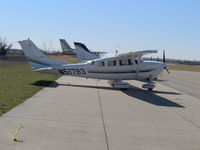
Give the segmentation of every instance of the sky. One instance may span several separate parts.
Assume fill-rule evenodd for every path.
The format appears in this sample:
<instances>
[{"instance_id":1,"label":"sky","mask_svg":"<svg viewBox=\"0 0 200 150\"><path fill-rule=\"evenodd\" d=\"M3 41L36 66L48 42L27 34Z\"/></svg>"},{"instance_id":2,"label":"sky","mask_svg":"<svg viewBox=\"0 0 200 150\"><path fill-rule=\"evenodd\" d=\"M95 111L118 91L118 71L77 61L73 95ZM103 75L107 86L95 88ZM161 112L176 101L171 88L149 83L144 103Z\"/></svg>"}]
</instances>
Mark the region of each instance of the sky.
<instances>
[{"instance_id":1,"label":"sky","mask_svg":"<svg viewBox=\"0 0 200 150\"><path fill-rule=\"evenodd\" d=\"M39 47L58 50L60 47L59 38L65 38L73 48L74 41L82 42L91 50L114 52L117 48L121 52L135 51L151 49L156 49L160 52L151 56L156 57L162 57L162 52L164 48L168 59L169 58L192 60L200 60L200 0L0 0L1 7L0 12L1 23L0 24L0 37L8 39L6 40L13 43L13 48L21 48L17 42L17 41L29 38Z\"/></svg>"}]
</instances>

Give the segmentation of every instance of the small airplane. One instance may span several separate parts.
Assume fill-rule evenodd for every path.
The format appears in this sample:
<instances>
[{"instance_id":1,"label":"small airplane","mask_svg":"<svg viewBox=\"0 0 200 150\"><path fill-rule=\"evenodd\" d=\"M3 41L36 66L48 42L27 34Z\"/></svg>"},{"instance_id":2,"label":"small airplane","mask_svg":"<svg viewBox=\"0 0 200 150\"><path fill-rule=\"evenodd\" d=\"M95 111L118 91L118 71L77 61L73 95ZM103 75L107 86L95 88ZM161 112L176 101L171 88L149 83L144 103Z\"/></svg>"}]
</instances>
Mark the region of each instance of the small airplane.
<instances>
[{"instance_id":1,"label":"small airplane","mask_svg":"<svg viewBox=\"0 0 200 150\"><path fill-rule=\"evenodd\" d=\"M70 46L66 41L65 39L60 39L60 43L63 54L68 55L77 55L76 52L76 50L70 47Z\"/></svg>"},{"instance_id":2,"label":"small airplane","mask_svg":"<svg viewBox=\"0 0 200 150\"><path fill-rule=\"evenodd\" d=\"M155 88L155 84L151 80L155 78L163 72L163 70L167 70L167 66L165 63L153 61L144 61L141 59L143 55L153 53L157 53L157 50L149 50L133 52L130 52L109 57L99 58L92 60L75 64L72 64L68 62L64 62L55 60L48 57L29 39L27 40L19 41L20 46L21 46L28 61L31 66L33 71L36 71L44 73L54 74L61 75L74 76L88 78L101 79L108 80L112 87L117 88L124 90L131 86L127 82L123 82L123 80L139 80L147 82L141 86L146 89L151 90Z\"/></svg>"},{"instance_id":3,"label":"small airplane","mask_svg":"<svg viewBox=\"0 0 200 150\"><path fill-rule=\"evenodd\" d=\"M74 42L75 49L71 48L70 46L65 39L60 39L61 48L63 52L63 54L70 55L77 55L78 58L80 62L82 62L95 59L102 57L100 56L107 53L105 52L95 51L91 51L83 44L79 42Z\"/></svg>"}]
</instances>

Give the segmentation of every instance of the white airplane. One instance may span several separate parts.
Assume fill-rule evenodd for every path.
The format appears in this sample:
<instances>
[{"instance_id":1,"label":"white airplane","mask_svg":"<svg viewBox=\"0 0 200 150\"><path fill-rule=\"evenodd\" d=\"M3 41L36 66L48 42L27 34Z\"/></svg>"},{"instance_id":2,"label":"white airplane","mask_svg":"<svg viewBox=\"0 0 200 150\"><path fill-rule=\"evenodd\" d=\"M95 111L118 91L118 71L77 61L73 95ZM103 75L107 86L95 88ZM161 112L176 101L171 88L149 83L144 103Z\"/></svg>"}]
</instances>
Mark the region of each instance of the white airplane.
<instances>
[{"instance_id":1,"label":"white airplane","mask_svg":"<svg viewBox=\"0 0 200 150\"><path fill-rule=\"evenodd\" d=\"M60 43L63 54L70 55L77 55L76 52L76 50L70 47L70 46L66 41L65 39L60 39Z\"/></svg>"},{"instance_id":2,"label":"white airplane","mask_svg":"<svg viewBox=\"0 0 200 150\"><path fill-rule=\"evenodd\" d=\"M82 77L87 78L102 79L109 80L109 83L115 88L126 89L130 87L130 85L122 80L140 80L149 82L145 84L141 87L151 90L156 86L150 80L156 78L165 68L167 71L167 65L161 62L149 61L142 61L141 58L144 54L157 53L157 50L149 50L134 52L130 52L116 56L105 58L94 59L94 60L83 63L72 64L66 62L56 61L47 57L47 56L42 53L32 41L28 39L28 40L19 41L19 45L20 44L28 61L31 66L33 71L35 71L52 74L72 76Z\"/></svg>"},{"instance_id":3,"label":"white airplane","mask_svg":"<svg viewBox=\"0 0 200 150\"><path fill-rule=\"evenodd\" d=\"M74 54L72 55L77 55L78 58L80 62L82 62L95 59L100 58L100 56L106 53L107 52L101 52L91 51L83 44L78 42L74 42L75 49L71 48L70 46L65 39L60 39L61 48L64 54L70 55Z\"/></svg>"}]
</instances>

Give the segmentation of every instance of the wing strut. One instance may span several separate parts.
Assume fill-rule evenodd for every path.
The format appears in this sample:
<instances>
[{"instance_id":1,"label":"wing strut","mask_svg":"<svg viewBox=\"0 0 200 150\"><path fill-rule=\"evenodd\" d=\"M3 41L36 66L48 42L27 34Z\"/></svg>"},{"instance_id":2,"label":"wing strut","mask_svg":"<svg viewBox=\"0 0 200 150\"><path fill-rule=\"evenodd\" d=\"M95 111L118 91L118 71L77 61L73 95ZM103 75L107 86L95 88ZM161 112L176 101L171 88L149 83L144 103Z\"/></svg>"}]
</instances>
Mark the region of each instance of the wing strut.
<instances>
[{"instance_id":1,"label":"wing strut","mask_svg":"<svg viewBox=\"0 0 200 150\"><path fill-rule=\"evenodd\" d=\"M137 59L136 73L136 79L139 79L140 68L140 64L142 55L140 55L137 57L134 58Z\"/></svg>"}]
</instances>

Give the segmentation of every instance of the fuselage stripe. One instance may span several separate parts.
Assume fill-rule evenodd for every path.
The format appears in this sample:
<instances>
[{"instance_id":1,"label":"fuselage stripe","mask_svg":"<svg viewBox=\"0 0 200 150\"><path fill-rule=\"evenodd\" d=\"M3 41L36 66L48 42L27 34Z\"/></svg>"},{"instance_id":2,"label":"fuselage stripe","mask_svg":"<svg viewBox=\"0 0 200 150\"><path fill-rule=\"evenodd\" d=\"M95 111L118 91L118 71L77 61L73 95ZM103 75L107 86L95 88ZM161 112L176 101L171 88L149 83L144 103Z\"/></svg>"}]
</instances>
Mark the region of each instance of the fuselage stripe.
<instances>
[{"instance_id":1,"label":"fuselage stripe","mask_svg":"<svg viewBox=\"0 0 200 150\"><path fill-rule=\"evenodd\" d=\"M96 74L100 73L98 74L115 74L128 73L136 73L136 70L131 70L133 71L115 71L111 72L107 71L88 71L88 73L92 73ZM157 69L152 69L150 70L142 70L138 71L143 73L144 72L150 72L155 70Z\"/></svg>"}]
</instances>

